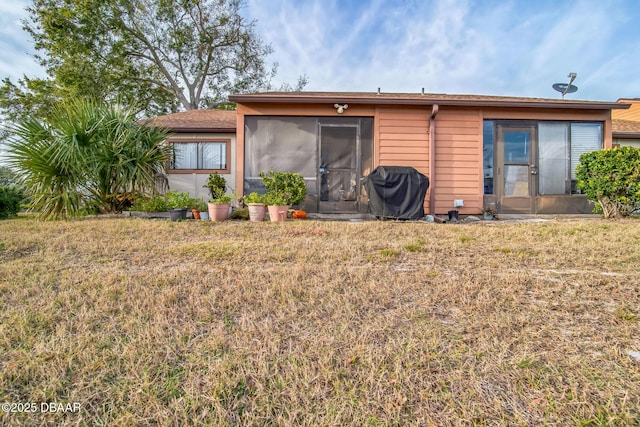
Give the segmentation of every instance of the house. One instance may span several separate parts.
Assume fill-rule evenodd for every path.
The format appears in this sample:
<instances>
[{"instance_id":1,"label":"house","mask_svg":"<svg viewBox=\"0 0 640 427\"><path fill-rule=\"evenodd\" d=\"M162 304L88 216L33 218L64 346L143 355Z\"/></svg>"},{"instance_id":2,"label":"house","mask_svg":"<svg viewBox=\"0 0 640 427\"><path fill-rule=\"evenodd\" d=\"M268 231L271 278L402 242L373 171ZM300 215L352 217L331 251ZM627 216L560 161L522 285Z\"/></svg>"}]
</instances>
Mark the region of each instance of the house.
<instances>
[{"instance_id":1,"label":"house","mask_svg":"<svg viewBox=\"0 0 640 427\"><path fill-rule=\"evenodd\" d=\"M640 148L640 99L636 98L630 99L619 99L618 103L625 103L630 105L629 110L612 110L612 116L613 142L614 146L631 146Z\"/></svg>"},{"instance_id":2,"label":"house","mask_svg":"<svg viewBox=\"0 0 640 427\"><path fill-rule=\"evenodd\" d=\"M230 96L230 101L237 103L237 136L235 144L235 181L238 192L262 191L260 171L279 170L302 173L307 183L308 195L303 207L310 212L355 214L367 212L367 200L361 180L377 166L411 166L429 177L431 184L425 199L425 211L434 214L445 214L454 207L462 214L480 214L485 207L495 207L499 213L540 214L563 214L592 213L592 205L576 188L575 169L581 153L609 147L613 144L611 112L628 108L628 103L495 96L397 93L273 92Z\"/></svg>"},{"instance_id":3,"label":"house","mask_svg":"<svg viewBox=\"0 0 640 427\"><path fill-rule=\"evenodd\" d=\"M225 110L191 110L157 117L147 123L167 129L171 133L168 142L173 148L170 162L167 172L169 188L178 192L189 192L191 196L208 200L210 196L208 190L204 187L210 173L219 173L226 179L229 192L233 192L236 188L233 170L236 153L236 112Z\"/></svg>"}]
</instances>

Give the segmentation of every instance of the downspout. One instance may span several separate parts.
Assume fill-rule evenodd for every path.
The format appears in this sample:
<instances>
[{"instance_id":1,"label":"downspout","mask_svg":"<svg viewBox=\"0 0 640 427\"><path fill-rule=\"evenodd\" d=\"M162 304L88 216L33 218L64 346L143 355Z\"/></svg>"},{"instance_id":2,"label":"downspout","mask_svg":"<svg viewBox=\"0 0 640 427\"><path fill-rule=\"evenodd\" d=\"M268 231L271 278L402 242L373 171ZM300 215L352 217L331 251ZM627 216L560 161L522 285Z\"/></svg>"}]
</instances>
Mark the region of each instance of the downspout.
<instances>
[{"instance_id":1,"label":"downspout","mask_svg":"<svg viewBox=\"0 0 640 427\"><path fill-rule=\"evenodd\" d=\"M429 188L430 186L429 195L429 210L431 215L435 216L435 194L434 190L435 178L435 119L437 115L439 110L439 106L435 103L432 107L432 112L430 117L429 128Z\"/></svg>"}]
</instances>

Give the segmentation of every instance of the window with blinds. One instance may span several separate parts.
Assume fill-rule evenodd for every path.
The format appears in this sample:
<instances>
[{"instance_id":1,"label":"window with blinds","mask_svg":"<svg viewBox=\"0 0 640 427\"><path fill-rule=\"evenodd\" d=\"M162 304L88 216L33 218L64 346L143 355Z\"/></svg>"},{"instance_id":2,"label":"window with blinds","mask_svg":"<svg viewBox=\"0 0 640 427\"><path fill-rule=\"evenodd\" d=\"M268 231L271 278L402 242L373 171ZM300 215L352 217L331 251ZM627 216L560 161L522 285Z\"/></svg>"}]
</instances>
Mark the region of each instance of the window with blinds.
<instances>
[{"instance_id":1,"label":"window with blinds","mask_svg":"<svg viewBox=\"0 0 640 427\"><path fill-rule=\"evenodd\" d=\"M574 181L576 180L575 170L580 161L580 155L586 153L597 150L602 149L603 147L602 123L571 123L571 180Z\"/></svg>"},{"instance_id":2,"label":"window with blinds","mask_svg":"<svg viewBox=\"0 0 640 427\"><path fill-rule=\"evenodd\" d=\"M205 173L218 172L228 173L229 168L228 161L228 152L230 145L230 141L180 141L170 140L172 151L171 149L170 171L175 173L196 172L201 172Z\"/></svg>"}]
</instances>

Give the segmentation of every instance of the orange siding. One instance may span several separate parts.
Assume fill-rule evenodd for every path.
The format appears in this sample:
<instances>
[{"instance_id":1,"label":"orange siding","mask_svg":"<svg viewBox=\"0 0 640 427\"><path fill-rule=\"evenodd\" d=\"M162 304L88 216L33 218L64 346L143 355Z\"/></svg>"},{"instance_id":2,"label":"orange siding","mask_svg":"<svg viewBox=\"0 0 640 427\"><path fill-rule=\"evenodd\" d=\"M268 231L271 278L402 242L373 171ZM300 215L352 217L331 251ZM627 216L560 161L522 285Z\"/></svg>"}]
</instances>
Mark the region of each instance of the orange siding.
<instances>
[{"instance_id":1,"label":"orange siding","mask_svg":"<svg viewBox=\"0 0 640 427\"><path fill-rule=\"evenodd\" d=\"M618 120L640 121L640 99L620 99L619 102L631 104L630 109L620 110L612 110L612 118Z\"/></svg>"},{"instance_id":2,"label":"orange siding","mask_svg":"<svg viewBox=\"0 0 640 427\"><path fill-rule=\"evenodd\" d=\"M428 168L428 151L429 137L428 133L429 121L429 115L426 109L412 108L381 108L376 111L377 133L375 138L376 142L377 161L376 165L387 166L410 166L416 168L422 173L427 174Z\"/></svg>"},{"instance_id":3,"label":"orange siding","mask_svg":"<svg viewBox=\"0 0 640 427\"><path fill-rule=\"evenodd\" d=\"M435 178L434 182L435 200L435 212L440 215L454 208L454 200L461 198L464 202L464 208L456 208L463 214L479 214L482 209L482 118L477 110L457 110L441 108L436 118L435 125Z\"/></svg>"},{"instance_id":4,"label":"orange siding","mask_svg":"<svg viewBox=\"0 0 640 427\"><path fill-rule=\"evenodd\" d=\"M424 108L385 108L381 107L376 110L375 120L376 124L375 135L376 166L408 166L413 167L423 174L428 175L429 161L429 117L430 111ZM428 197L425 197L425 205L428 209Z\"/></svg>"}]
</instances>

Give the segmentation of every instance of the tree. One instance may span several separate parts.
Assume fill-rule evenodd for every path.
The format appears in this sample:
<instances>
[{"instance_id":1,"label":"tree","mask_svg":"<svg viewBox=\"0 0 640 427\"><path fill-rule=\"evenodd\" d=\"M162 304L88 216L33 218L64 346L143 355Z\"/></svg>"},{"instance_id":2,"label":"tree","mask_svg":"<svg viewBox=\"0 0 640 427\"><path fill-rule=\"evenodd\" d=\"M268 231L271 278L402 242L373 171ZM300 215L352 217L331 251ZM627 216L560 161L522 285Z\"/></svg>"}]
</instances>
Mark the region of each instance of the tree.
<instances>
[{"instance_id":1,"label":"tree","mask_svg":"<svg viewBox=\"0 0 640 427\"><path fill-rule=\"evenodd\" d=\"M29 98L28 107L33 103L46 112L51 99L69 99L88 96L111 101L117 98L126 105L139 105L147 116L185 109L212 108L227 102L228 93L240 93L267 89L276 72L276 65L268 66L264 58L273 51L255 33L254 24L245 20L240 13L242 0L33 0L24 28L34 40L38 59L50 77L43 81L23 79L18 87L5 80L1 95L6 98L3 107L20 105L18 100ZM306 83L306 77L301 77L296 88L301 89Z\"/></svg>"},{"instance_id":2,"label":"tree","mask_svg":"<svg viewBox=\"0 0 640 427\"><path fill-rule=\"evenodd\" d=\"M66 218L78 215L85 209L113 212L121 209L123 202L132 201L137 195L151 193L155 190L156 176L161 173L169 157L169 148L164 142L167 136L164 130L140 125L134 120L134 110L87 100L78 100L56 107L47 123L31 118L21 121L13 126L7 147L9 167L19 172L20 183L30 198L30 208L39 211L41 219L51 219Z\"/></svg>"},{"instance_id":3,"label":"tree","mask_svg":"<svg viewBox=\"0 0 640 427\"><path fill-rule=\"evenodd\" d=\"M640 148L628 147L621 147L584 153L580 157L580 162L576 168L577 186L586 196L590 200L595 202L594 210L598 212L602 211L605 218L630 215L640 204Z\"/></svg>"}]
</instances>

